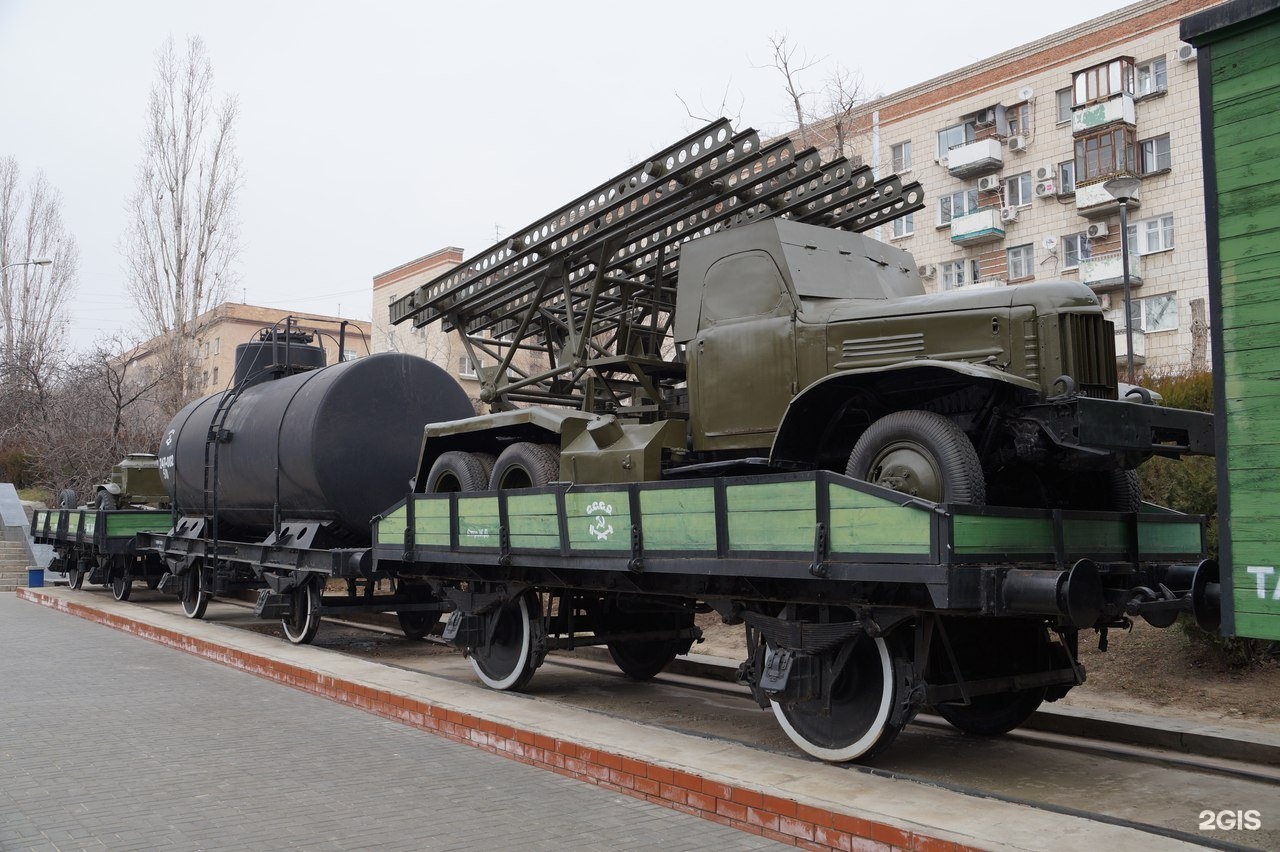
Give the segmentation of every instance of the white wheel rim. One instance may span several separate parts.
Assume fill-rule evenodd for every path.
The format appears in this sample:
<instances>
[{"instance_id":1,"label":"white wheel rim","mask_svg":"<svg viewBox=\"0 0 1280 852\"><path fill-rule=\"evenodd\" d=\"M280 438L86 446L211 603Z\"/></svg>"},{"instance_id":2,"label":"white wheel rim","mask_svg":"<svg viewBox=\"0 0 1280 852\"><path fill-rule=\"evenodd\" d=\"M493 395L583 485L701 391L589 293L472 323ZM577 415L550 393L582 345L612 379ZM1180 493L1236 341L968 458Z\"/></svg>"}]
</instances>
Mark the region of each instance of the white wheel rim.
<instances>
[{"instance_id":1,"label":"white wheel rim","mask_svg":"<svg viewBox=\"0 0 1280 852\"><path fill-rule=\"evenodd\" d=\"M289 619L282 619L282 626L287 637L293 644L302 644L316 616L312 598L311 590L303 587L299 597L305 602L306 612L306 618L301 621L299 631L295 634Z\"/></svg>"},{"instance_id":2,"label":"white wheel rim","mask_svg":"<svg viewBox=\"0 0 1280 852\"><path fill-rule=\"evenodd\" d=\"M810 755L829 762L842 762L855 759L870 749L880 737L887 722L893 704L893 671L886 641L881 637L875 637L874 641L882 664L882 697L874 720L862 737L850 745L837 749L825 748L808 741L787 719L780 704L775 701L771 702L775 718L793 743Z\"/></svg>"},{"instance_id":3,"label":"white wheel rim","mask_svg":"<svg viewBox=\"0 0 1280 852\"><path fill-rule=\"evenodd\" d=\"M195 594L189 597L182 597L181 602L184 613L188 618L197 618L201 607L201 600L205 593L201 589L202 584L201 569L197 568L191 568L190 571L194 573Z\"/></svg>"},{"instance_id":4,"label":"white wheel rim","mask_svg":"<svg viewBox=\"0 0 1280 852\"><path fill-rule=\"evenodd\" d=\"M473 669L479 678L489 687L496 690L506 690L513 686L521 677L529 665L529 654L531 638L531 622L525 597L521 595L516 601L521 621L521 645L517 663L506 677L495 679L485 672L473 654L470 660Z\"/></svg>"}]
</instances>

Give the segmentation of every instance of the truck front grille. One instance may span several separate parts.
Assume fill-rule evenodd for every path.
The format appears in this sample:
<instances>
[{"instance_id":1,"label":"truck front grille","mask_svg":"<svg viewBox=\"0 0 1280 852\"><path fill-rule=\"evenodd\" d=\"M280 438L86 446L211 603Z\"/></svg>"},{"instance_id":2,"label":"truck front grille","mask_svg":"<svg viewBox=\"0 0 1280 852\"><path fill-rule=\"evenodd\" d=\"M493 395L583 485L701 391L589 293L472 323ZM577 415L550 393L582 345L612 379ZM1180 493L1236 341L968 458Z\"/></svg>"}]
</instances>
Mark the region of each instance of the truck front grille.
<instances>
[{"instance_id":1,"label":"truck front grille","mask_svg":"<svg viewBox=\"0 0 1280 852\"><path fill-rule=\"evenodd\" d=\"M1061 318L1062 361L1065 373L1075 379L1077 392L1085 396L1108 399L1117 398L1117 377L1114 324L1098 314L1063 314Z\"/></svg>"}]
</instances>

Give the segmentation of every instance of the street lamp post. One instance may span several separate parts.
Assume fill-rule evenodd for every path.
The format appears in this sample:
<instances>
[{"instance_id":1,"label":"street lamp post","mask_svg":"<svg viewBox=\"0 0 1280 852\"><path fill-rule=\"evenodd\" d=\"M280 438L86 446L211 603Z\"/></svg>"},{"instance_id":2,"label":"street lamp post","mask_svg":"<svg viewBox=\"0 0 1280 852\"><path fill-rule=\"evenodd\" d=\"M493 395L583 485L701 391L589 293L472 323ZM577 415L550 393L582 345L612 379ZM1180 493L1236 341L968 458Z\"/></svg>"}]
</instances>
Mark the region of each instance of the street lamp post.
<instances>
[{"instance_id":1,"label":"street lamp post","mask_svg":"<svg viewBox=\"0 0 1280 852\"><path fill-rule=\"evenodd\" d=\"M9 263L0 268L0 272L11 267L31 265L32 266L47 266L53 263L52 259L43 257L41 258L35 258L17 262Z\"/></svg>"},{"instance_id":2,"label":"street lamp post","mask_svg":"<svg viewBox=\"0 0 1280 852\"><path fill-rule=\"evenodd\" d=\"M1139 179L1131 176L1121 176L1107 180L1102 187L1119 202L1120 210L1124 319L1126 346L1126 379L1129 384L1135 383L1132 325L1132 312L1129 253L1127 234L1127 204L1135 198L1140 184Z\"/></svg>"}]
</instances>

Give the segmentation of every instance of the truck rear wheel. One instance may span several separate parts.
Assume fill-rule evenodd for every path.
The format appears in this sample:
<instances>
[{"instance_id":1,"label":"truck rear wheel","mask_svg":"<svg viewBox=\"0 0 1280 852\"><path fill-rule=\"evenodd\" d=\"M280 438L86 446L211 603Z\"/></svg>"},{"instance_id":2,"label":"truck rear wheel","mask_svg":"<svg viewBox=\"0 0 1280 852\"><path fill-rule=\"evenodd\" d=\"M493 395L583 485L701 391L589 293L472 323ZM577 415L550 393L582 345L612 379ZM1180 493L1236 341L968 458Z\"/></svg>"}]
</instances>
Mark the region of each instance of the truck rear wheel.
<instances>
[{"instance_id":1,"label":"truck rear wheel","mask_svg":"<svg viewBox=\"0 0 1280 852\"><path fill-rule=\"evenodd\" d=\"M954 421L936 413L917 410L890 413L874 422L857 441L847 463L846 475L934 502L951 502L983 505L986 498L986 484L980 461L970 440Z\"/></svg>"},{"instance_id":2,"label":"truck rear wheel","mask_svg":"<svg viewBox=\"0 0 1280 852\"><path fill-rule=\"evenodd\" d=\"M488 486L491 490L528 488L544 486L559 479L559 449L553 445L528 442L518 442L507 447L496 459Z\"/></svg>"},{"instance_id":3,"label":"truck rear wheel","mask_svg":"<svg viewBox=\"0 0 1280 852\"><path fill-rule=\"evenodd\" d=\"M450 451L442 454L435 460L428 474L425 493L442 493L480 491L488 487L488 472L482 460L473 454L457 451Z\"/></svg>"}]
</instances>

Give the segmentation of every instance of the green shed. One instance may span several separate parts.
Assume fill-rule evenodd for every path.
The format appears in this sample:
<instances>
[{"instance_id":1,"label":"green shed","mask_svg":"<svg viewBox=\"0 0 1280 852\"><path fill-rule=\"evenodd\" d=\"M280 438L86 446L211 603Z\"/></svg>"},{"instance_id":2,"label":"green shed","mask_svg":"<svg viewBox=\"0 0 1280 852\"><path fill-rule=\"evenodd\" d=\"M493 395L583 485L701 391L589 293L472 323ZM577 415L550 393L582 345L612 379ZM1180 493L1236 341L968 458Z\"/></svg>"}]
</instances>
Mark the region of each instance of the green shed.
<instances>
[{"instance_id":1,"label":"green shed","mask_svg":"<svg viewBox=\"0 0 1280 852\"><path fill-rule=\"evenodd\" d=\"M1233 0L1182 20L1181 38L1197 48L1202 131L1216 410L1218 414L1217 453L1224 634L1280 640L1280 0Z\"/></svg>"}]
</instances>

